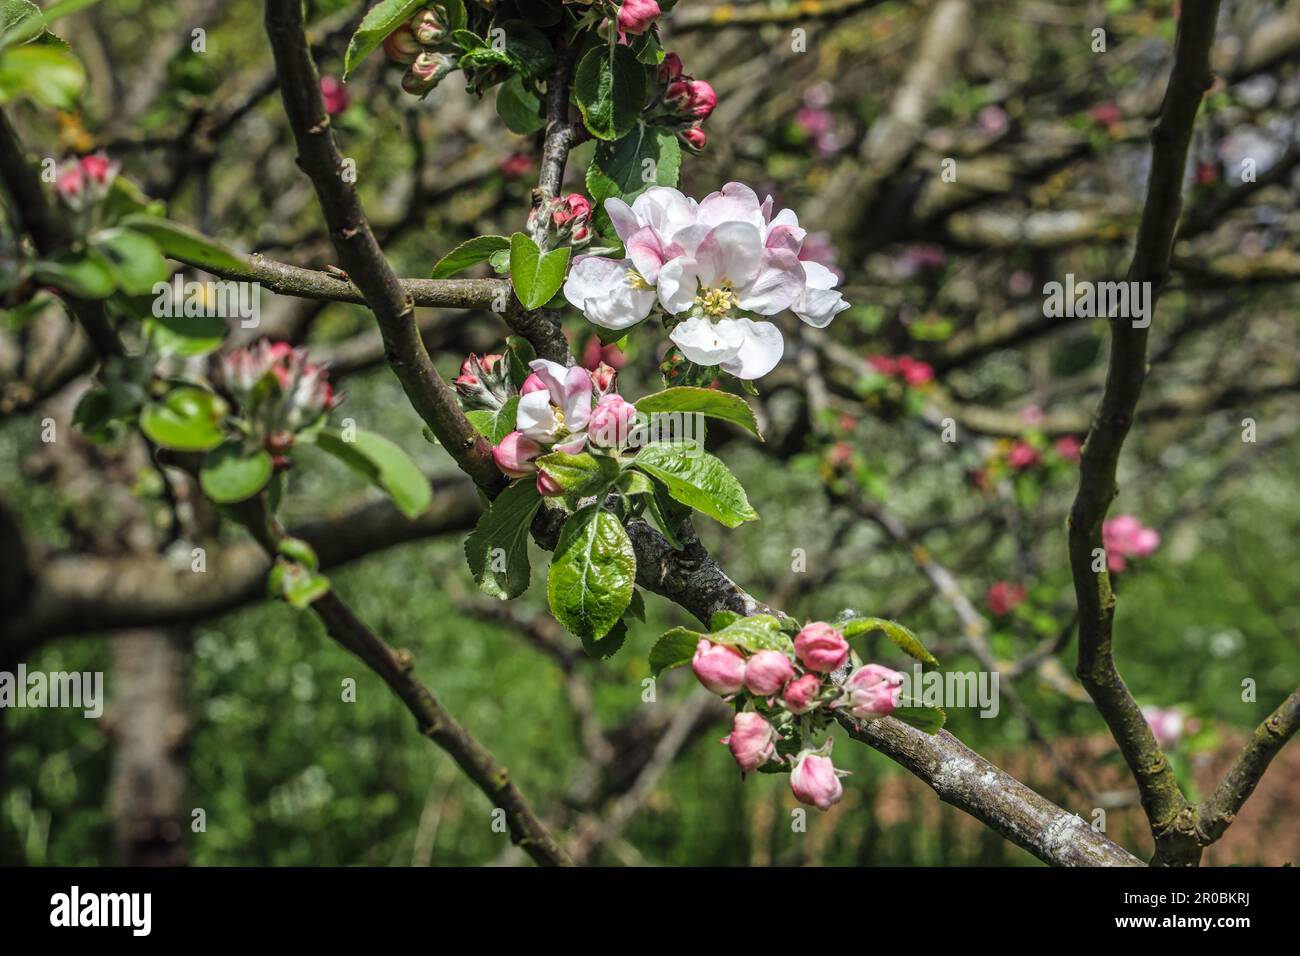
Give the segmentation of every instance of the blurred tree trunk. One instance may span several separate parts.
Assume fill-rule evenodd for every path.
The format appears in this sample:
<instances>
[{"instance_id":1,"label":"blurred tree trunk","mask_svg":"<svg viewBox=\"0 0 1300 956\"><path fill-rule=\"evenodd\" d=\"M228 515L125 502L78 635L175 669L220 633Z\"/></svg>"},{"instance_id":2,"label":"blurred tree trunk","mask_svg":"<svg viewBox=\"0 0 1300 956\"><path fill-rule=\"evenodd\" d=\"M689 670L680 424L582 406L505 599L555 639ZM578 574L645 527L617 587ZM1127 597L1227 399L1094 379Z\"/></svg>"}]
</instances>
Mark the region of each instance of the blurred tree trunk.
<instances>
[{"instance_id":1,"label":"blurred tree trunk","mask_svg":"<svg viewBox=\"0 0 1300 956\"><path fill-rule=\"evenodd\" d=\"M187 770L186 760L190 723L187 708L187 642L184 635L166 630L142 630L120 635L113 642L116 689L108 728L117 746L109 781L110 805L119 862L129 866L186 866L189 858L185 837L188 815L185 802Z\"/></svg>"}]
</instances>

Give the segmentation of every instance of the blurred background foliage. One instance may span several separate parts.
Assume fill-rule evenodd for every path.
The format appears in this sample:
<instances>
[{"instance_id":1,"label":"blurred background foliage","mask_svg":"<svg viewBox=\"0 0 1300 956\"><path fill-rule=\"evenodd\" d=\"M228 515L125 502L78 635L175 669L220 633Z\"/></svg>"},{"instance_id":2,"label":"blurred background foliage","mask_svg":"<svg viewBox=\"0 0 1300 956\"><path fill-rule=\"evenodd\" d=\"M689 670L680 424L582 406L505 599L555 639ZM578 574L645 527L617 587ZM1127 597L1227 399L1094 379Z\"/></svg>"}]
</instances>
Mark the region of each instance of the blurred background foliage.
<instances>
[{"instance_id":1,"label":"blurred background foliage","mask_svg":"<svg viewBox=\"0 0 1300 956\"><path fill-rule=\"evenodd\" d=\"M683 190L699 197L731 178L774 192L814 229L854 190L873 190L872 205L831 234L854 306L828 335L858 359L820 358L833 398L818 409L797 372L762 384L766 447L731 433L711 435L763 518L732 533L699 520L707 544L736 581L799 618L827 618L846 607L903 620L954 670L976 669L955 611L918 573L915 556L865 517L859 502L880 502L915 531L989 621L989 643L1002 661L1016 661L1072 626L1064 521L1074 489L1074 466L1049 450L1053 437L1085 430L1104 365L1105 323L1083 320L970 350L970 337L1013 315L1036 317L1043 281L1122 272L1145 180L1147 87L1157 86L1173 33L1172 2L1134 3L972 3L962 66L936 80L915 145L882 185L854 180L861 144L889 115L936 4L870 3L811 27L806 55L789 52L790 22L735 29L665 27L665 44L720 90L707 151L684 164ZM1138 424L1125 450L1117 505L1162 532L1161 549L1118 577L1117 663L1140 703L1180 708L1199 725L1171 750L1182 781L1195 794L1300 676L1300 501L1294 491L1300 460L1294 391L1250 387L1297 368L1294 284L1228 283L1211 265L1225 257L1295 251L1293 176L1205 228L1161 305L1150 403L1209 388L1212 398ZM205 811L206 830L185 834L195 865L464 864L517 861L483 797L445 755L421 738L382 684L328 638L314 617L265 601L188 627L187 806ZM298 172L277 95L254 95L271 78L259 4L106 0L64 30L92 76L81 113L23 115L32 152L57 156L103 146L177 218L244 248L317 268L332 259L308 182ZM1033 864L1032 858L955 810L882 756L840 739L835 762L851 771L843 803L792 833L793 802L784 776L740 778L718 739L725 725L702 720L629 822L593 859L609 864ZM417 673L505 765L542 813L569 821L592 810L573 795L589 760L564 668L521 635L521 624L546 615L538 570L512 624L482 610L455 534L401 545L331 572L335 587L377 632L414 655ZM372 57L349 84L351 104L335 122L346 155L357 160L361 192L398 274L421 277L455 242L519 227L535 175L536 140L503 131L490 102L475 103L452 78L422 103L398 91L399 70ZM948 730L1086 821L1107 807L1107 833L1139 854L1151 848L1126 771L1096 712L1071 678L1072 642L1015 683L1026 713L1004 705L996 720L953 709ZM4 713L4 790L0 797L0 862L104 865L116 860L107 792L114 745L104 725L65 710ZM1244 153L1278 162L1295 143L1296 51L1214 91L1201 120L1187 206L1200 211L1227 194L1229 174ZM27 535L56 550L83 542L89 495L31 475L42 411L31 410L0 423L0 491ZM681 673L659 683L655 702L642 701L650 644L685 613L647 594L647 616L613 660L572 665L606 730L652 707L671 715L693 689ZM1300 757L1290 748L1208 862L1281 864L1300 858ZM387 370L373 360L348 371L341 415L398 440L435 476L452 473ZM372 328L364 309L265 299L268 326L337 358ZM335 461L315 454L291 474L287 519L340 515L370 496ZM439 369L453 377L465 352L500 344L502 328L490 315L432 316ZM84 634L41 645L25 659L30 669L109 671L110 640L88 619ZM311 3L322 73L338 74L354 3ZM990 175L958 209L924 207L943 156ZM649 335L628 343L620 390L632 396L654 387L657 360ZM938 381L900 389L863 359L904 353L932 363ZM1296 4L1225 3L1226 34L1239 35ZM1007 616L992 615L983 594L997 580L1025 584L1027 601ZM166 512L153 471L139 470L132 490L160 527ZM1009 228L1038 214L1074 216L1067 237ZM1020 439L1042 454L1037 467L1007 470L1008 444ZM1090 26L1105 23L1112 48L1103 58L1090 51ZM995 428L961 417L970 406L999 410ZM572 156L568 182L579 189L589 145ZM940 415L956 415L960 441L939 440ZM902 668L905 662L887 642L865 655ZM190 51L189 29L207 23L207 53ZM1258 421L1259 443L1241 442L1241 419ZM568 318L576 349L586 345L590 327ZM1060 776L1062 763L1088 784L1081 790ZM806 551L806 572L791 571L795 548ZM342 702L345 680L356 680L356 703ZM1242 701L1244 679L1256 682L1256 703ZM789 365L804 347L788 329ZM208 121L245 108L227 129ZM1034 163L1057 147L1070 158Z\"/></svg>"}]
</instances>

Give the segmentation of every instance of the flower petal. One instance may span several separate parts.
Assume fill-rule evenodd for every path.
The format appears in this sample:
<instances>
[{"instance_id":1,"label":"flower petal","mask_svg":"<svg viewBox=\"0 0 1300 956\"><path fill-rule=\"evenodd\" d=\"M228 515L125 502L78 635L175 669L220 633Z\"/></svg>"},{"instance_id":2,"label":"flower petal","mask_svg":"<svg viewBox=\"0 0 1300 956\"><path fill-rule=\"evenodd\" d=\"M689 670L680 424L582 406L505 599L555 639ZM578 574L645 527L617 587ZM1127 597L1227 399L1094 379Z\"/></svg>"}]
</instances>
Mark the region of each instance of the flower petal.
<instances>
[{"instance_id":1,"label":"flower petal","mask_svg":"<svg viewBox=\"0 0 1300 956\"><path fill-rule=\"evenodd\" d=\"M741 183L732 182L725 184L721 190L710 195L700 202L697 219L700 223L712 226L731 221L744 222L761 229L765 222L761 206L757 196L751 188Z\"/></svg>"},{"instance_id":2,"label":"flower petal","mask_svg":"<svg viewBox=\"0 0 1300 956\"><path fill-rule=\"evenodd\" d=\"M592 381L589 372L580 366L575 366L568 369L565 378L562 399L559 404L563 411L565 426L568 430L573 432L585 430L592 410Z\"/></svg>"},{"instance_id":3,"label":"flower petal","mask_svg":"<svg viewBox=\"0 0 1300 956\"><path fill-rule=\"evenodd\" d=\"M734 358L721 363L723 369L739 378L749 380L760 378L770 372L779 362L783 354L784 344L780 330L771 322L757 322L742 318L731 321L742 328L744 336L741 346Z\"/></svg>"},{"instance_id":4,"label":"flower petal","mask_svg":"<svg viewBox=\"0 0 1300 956\"><path fill-rule=\"evenodd\" d=\"M696 271L697 267L694 260L686 257L678 257L667 262L661 269L657 278L657 287L659 302L667 312L674 315L688 312L693 306L699 283Z\"/></svg>"},{"instance_id":5,"label":"flower petal","mask_svg":"<svg viewBox=\"0 0 1300 956\"><path fill-rule=\"evenodd\" d=\"M744 342L745 333L735 320L723 320L715 323L702 318L691 318L677 325L669 336L688 360L702 366L715 366L735 357Z\"/></svg>"},{"instance_id":6,"label":"flower petal","mask_svg":"<svg viewBox=\"0 0 1300 956\"><path fill-rule=\"evenodd\" d=\"M762 253L759 266L751 282L744 287L737 290L741 307L748 311L764 315L774 315L789 308L801 298L805 289L805 273L796 253L789 249L767 249Z\"/></svg>"},{"instance_id":7,"label":"flower petal","mask_svg":"<svg viewBox=\"0 0 1300 956\"><path fill-rule=\"evenodd\" d=\"M549 443L556 429L557 425L548 391L538 390L521 396L516 410L516 428L527 437L540 443Z\"/></svg>"},{"instance_id":8,"label":"flower petal","mask_svg":"<svg viewBox=\"0 0 1300 956\"><path fill-rule=\"evenodd\" d=\"M701 287L716 287L726 282L737 288L747 285L757 274L763 254L761 235L757 226L750 223L728 221L715 226L699 245L694 258L698 262L697 273Z\"/></svg>"}]
</instances>

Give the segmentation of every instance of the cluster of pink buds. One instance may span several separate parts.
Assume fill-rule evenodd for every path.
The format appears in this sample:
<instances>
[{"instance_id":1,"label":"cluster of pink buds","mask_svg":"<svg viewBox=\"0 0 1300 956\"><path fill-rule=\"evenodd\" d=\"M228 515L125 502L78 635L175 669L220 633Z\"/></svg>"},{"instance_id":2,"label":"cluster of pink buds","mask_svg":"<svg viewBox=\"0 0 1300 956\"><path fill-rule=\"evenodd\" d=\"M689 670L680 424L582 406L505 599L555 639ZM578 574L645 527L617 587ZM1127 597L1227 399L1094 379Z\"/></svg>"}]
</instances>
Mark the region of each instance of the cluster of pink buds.
<instances>
[{"instance_id":1,"label":"cluster of pink buds","mask_svg":"<svg viewBox=\"0 0 1300 956\"><path fill-rule=\"evenodd\" d=\"M510 380L508 365L500 354L490 353L480 357L472 352L462 363L460 374L453 383L461 400L462 407L468 410L475 409L498 410L515 392Z\"/></svg>"},{"instance_id":2,"label":"cluster of pink buds","mask_svg":"<svg viewBox=\"0 0 1300 956\"><path fill-rule=\"evenodd\" d=\"M1160 545L1160 536L1155 530L1144 526L1138 518L1130 514L1122 514L1103 522L1102 531L1103 545L1106 555L1108 570L1113 573L1123 572L1127 567L1128 559L1136 557L1146 557L1153 553Z\"/></svg>"},{"instance_id":3,"label":"cluster of pink buds","mask_svg":"<svg viewBox=\"0 0 1300 956\"><path fill-rule=\"evenodd\" d=\"M536 459L551 451L576 454L586 449L602 454L617 454L627 443L636 420L635 406L613 391L615 374L612 368L602 363L594 373L580 367L567 368L554 362L539 359L530 363L531 373L521 385L516 413L516 429L505 436L493 449L494 460L500 470L510 478L523 478L535 475L537 490L544 496L557 496L563 491L553 477L538 467Z\"/></svg>"},{"instance_id":4,"label":"cluster of pink buds","mask_svg":"<svg viewBox=\"0 0 1300 956\"><path fill-rule=\"evenodd\" d=\"M592 237L590 226L593 210L590 200L578 192L545 200L531 210L527 222L530 233L540 239L544 238L548 247L553 247L567 243L577 248L588 243Z\"/></svg>"},{"instance_id":5,"label":"cluster of pink buds","mask_svg":"<svg viewBox=\"0 0 1300 956\"><path fill-rule=\"evenodd\" d=\"M707 145L707 137L700 125L712 113L717 103L717 96L712 86L705 81L696 79L685 73L681 58L675 53L668 53L658 68L658 80L664 85L663 100L671 118L683 124L677 134L687 148L695 152L701 151Z\"/></svg>"},{"instance_id":6,"label":"cluster of pink buds","mask_svg":"<svg viewBox=\"0 0 1300 956\"><path fill-rule=\"evenodd\" d=\"M409 67L402 80L402 89L409 94L423 96L435 88L442 79L457 68L457 58L448 52L440 52L437 48L447 40L449 31L440 11L432 6L422 9L387 36L383 43L383 49L391 60Z\"/></svg>"},{"instance_id":7,"label":"cluster of pink buds","mask_svg":"<svg viewBox=\"0 0 1300 956\"><path fill-rule=\"evenodd\" d=\"M97 204L106 196L120 167L116 161L111 161L102 152L82 157L78 160L66 160L55 181L55 190L70 207L78 210Z\"/></svg>"},{"instance_id":8,"label":"cluster of pink buds","mask_svg":"<svg viewBox=\"0 0 1300 956\"><path fill-rule=\"evenodd\" d=\"M929 364L906 355L900 356L877 355L869 357L867 361L874 370L884 376L900 380L913 387L920 387L934 380L933 367Z\"/></svg>"},{"instance_id":9,"label":"cluster of pink buds","mask_svg":"<svg viewBox=\"0 0 1300 956\"><path fill-rule=\"evenodd\" d=\"M306 349L292 347L287 343L262 340L252 346L230 352L221 359L222 378L226 389L239 406L250 431L276 458L277 467L288 465L284 455L293 445L295 433L310 427L342 399L334 393L325 367L308 363Z\"/></svg>"},{"instance_id":10,"label":"cluster of pink buds","mask_svg":"<svg viewBox=\"0 0 1300 956\"><path fill-rule=\"evenodd\" d=\"M850 661L850 648L842 633L830 624L812 621L799 632L793 643L794 659L781 650L761 649L747 656L739 647L700 639L691 663L697 679L711 692L729 698L742 693L749 695L746 705L736 714L730 734L723 739L743 773L752 773L773 762L791 767L791 788L798 801L826 810L842 797L841 776L830 761L831 741L817 748L807 744L797 753L778 754L778 743L794 735L806 740L816 728L830 722L830 711L840 708L862 721L890 715L900 704L904 675L876 663L856 667L838 687L827 677Z\"/></svg>"}]
</instances>

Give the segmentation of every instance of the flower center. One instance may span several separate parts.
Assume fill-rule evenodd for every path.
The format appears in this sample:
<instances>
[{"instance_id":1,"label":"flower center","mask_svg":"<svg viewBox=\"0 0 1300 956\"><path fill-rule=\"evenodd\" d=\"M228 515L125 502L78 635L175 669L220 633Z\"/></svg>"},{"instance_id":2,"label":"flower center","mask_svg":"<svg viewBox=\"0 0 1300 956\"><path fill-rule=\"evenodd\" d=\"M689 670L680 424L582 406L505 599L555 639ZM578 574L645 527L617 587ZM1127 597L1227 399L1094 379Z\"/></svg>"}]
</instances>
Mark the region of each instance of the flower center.
<instances>
[{"instance_id":1,"label":"flower center","mask_svg":"<svg viewBox=\"0 0 1300 956\"><path fill-rule=\"evenodd\" d=\"M695 297L695 304L699 306L707 316L714 318L723 316L739 305L738 295L732 289L730 281L724 279L719 287L702 289Z\"/></svg>"},{"instance_id":2,"label":"flower center","mask_svg":"<svg viewBox=\"0 0 1300 956\"><path fill-rule=\"evenodd\" d=\"M637 291L648 291L654 288L636 270L629 270L627 274L627 283L633 289Z\"/></svg>"}]
</instances>

